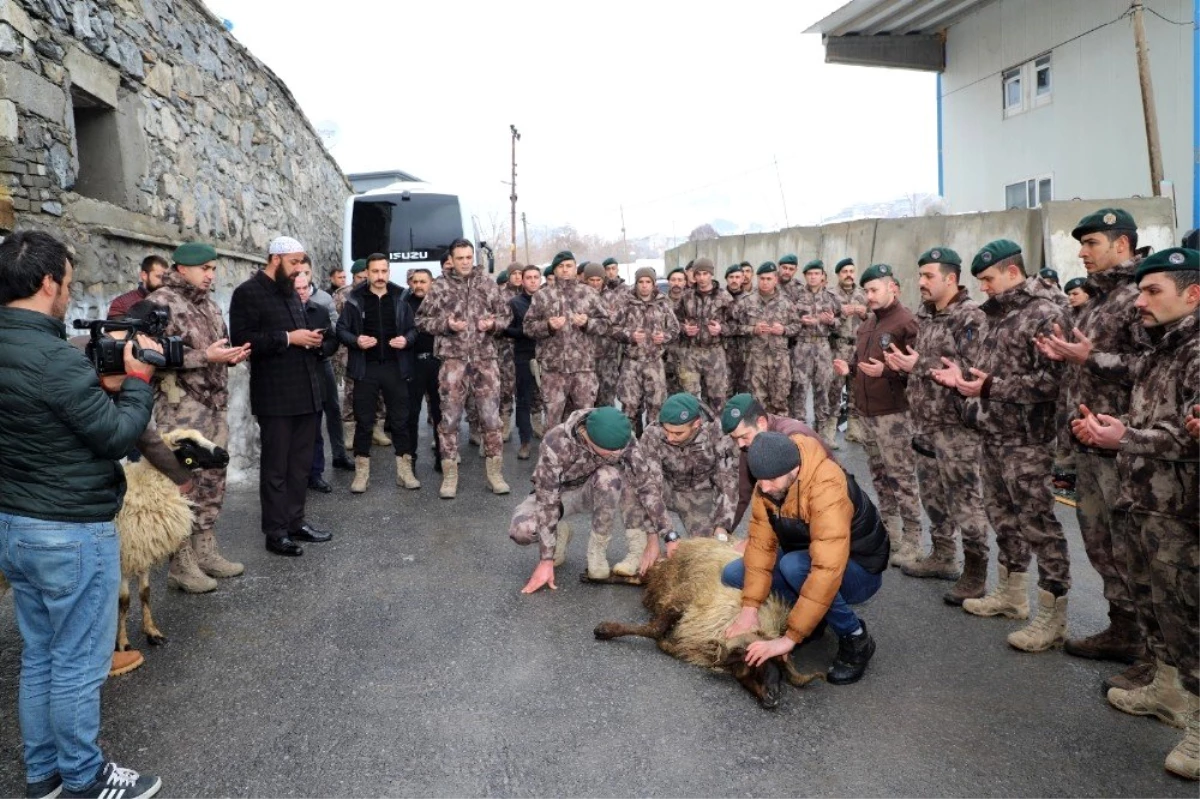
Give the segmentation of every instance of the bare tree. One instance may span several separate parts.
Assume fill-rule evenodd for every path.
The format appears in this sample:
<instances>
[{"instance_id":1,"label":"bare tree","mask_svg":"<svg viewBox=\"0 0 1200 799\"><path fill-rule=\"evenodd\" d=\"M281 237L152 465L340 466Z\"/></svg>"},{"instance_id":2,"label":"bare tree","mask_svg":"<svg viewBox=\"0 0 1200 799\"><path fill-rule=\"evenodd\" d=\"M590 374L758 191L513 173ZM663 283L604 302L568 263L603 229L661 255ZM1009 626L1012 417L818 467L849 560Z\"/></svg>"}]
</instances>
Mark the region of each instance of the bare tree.
<instances>
[{"instance_id":1,"label":"bare tree","mask_svg":"<svg viewBox=\"0 0 1200 799\"><path fill-rule=\"evenodd\" d=\"M719 234L711 224L707 223L696 228L689 233L688 237L688 241L701 241L719 238Z\"/></svg>"}]
</instances>

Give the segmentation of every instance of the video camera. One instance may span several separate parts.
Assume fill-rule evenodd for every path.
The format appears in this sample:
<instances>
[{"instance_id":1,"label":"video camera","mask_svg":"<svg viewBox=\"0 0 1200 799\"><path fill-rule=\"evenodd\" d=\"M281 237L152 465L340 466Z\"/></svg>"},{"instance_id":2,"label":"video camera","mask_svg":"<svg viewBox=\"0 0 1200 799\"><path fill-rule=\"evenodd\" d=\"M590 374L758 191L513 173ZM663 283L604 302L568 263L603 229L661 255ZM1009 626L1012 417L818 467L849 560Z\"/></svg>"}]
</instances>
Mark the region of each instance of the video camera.
<instances>
[{"instance_id":1,"label":"video camera","mask_svg":"<svg viewBox=\"0 0 1200 799\"><path fill-rule=\"evenodd\" d=\"M125 374L124 351L126 340L132 340L135 357L142 362L160 368L172 369L183 367L183 343L181 337L164 335L170 316L169 309L158 306L138 319L125 318L117 320L76 320L73 325L77 329L88 329L91 337L84 352L100 375ZM162 348L162 354L141 348L136 341L136 334L145 335L155 340ZM115 330L127 331L127 339L116 339L107 334Z\"/></svg>"}]
</instances>

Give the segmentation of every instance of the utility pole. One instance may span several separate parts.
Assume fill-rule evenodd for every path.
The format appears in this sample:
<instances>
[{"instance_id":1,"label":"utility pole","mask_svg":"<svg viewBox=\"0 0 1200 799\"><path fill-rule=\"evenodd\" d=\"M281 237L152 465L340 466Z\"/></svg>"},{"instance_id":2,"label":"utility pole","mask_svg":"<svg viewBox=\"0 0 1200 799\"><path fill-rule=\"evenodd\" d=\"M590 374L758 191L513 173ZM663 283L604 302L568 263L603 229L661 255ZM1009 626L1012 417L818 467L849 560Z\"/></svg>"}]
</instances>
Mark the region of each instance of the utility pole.
<instances>
[{"instance_id":1,"label":"utility pole","mask_svg":"<svg viewBox=\"0 0 1200 799\"><path fill-rule=\"evenodd\" d=\"M525 257L525 264L527 267L530 263L529 246L526 215L522 210L521 219L523 230Z\"/></svg>"},{"instance_id":2,"label":"utility pole","mask_svg":"<svg viewBox=\"0 0 1200 799\"><path fill-rule=\"evenodd\" d=\"M621 222L621 229L623 245L623 256L622 261L628 256L629 252L626 235L626 230L623 209L623 205L620 206Z\"/></svg>"},{"instance_id":3,"label":"utility pole","mask_svg":"<svg viewBox=\"0 0 1200 799\"><path fill-rule=\"evenodd\" d=\"M1161 196L1161 185L1163 181L1163 164L1159 137L1156 107L1151 78L1149 59L1145 36L1142 0L1133 0L1131 6L1142 101L1150 166L1150 173L1153 196Z\"/></svg>"},{"instance_id":4,"label":"utility pole","mask_svg":"<svg viewBox=\"0 0 1200 799\"><path fill-rule=\"evenodd\" d=\"M512 139L512 175L510 199L511 205L511 223L510 228L511 232L510 263L516 262L516 205L517 201L516 180L516 165L515 152L516 142L521 138L519 133L515 126L510 124Z\"/></svg>"},{"instance_id":5,"label":"utility pole","mask_svg":"<svg viewBox=\"0 0 1200 799\"><path fill-rule=\"evenodd\" d=\"M784 193L781 175L779 170L777 157L773 157L774 164L781 195L782 208L785 219L785 227L790 227L790 223L788 217L786 203L786 198Z\"/></svg>"}]
</instances>

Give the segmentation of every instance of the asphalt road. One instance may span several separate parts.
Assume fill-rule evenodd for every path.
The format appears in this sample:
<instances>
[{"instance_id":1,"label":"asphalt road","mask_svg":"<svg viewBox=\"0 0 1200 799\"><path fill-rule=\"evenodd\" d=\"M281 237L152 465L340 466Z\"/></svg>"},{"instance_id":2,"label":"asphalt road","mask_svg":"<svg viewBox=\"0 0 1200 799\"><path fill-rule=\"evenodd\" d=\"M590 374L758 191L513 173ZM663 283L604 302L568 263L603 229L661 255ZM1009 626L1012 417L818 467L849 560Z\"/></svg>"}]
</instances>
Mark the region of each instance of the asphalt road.
<instances>
[{"instance_id":1,"label":"asphalt road","mask_svg":"<svg viewBox=\"0 0 1200 799\"><path fill-rule=\"evenodd\" d=\"M555 592L520 596L537 554L506 539L508 516L527 488L533 461L518 462L515 441L505 447L512 495L497 498L484 491L483 461L464 441L461 489L456 501L439 501L423 426L419 493L395 488L391 454L376 448L372 485L364 496L349 495L349 473L330 472L334 495L310 494L310 520L335 531L336 539L292 560L267 554L261 545L255 485L231 490L218 530L226 552L246 563L247 573L206 596L187 596L165 589L165 567L154 577L155 616L169 639L163 647L146 647L131 613L131 639L146 652L146 665L104 688L102 744L118 763L163 776L167 796L800 796L1197 796L1197 787L1166 774L1161 763L1182 734L1155 721L1121 714L1103 700L1100 681L1117 667L1051 653L1032 655L1010 649L1003 638L1021 622L975 618L940 602L947 582L914 580L889 569L882 591L861 611L879 644L867 676L854 686L785 687L780 709L765 712L731 679L671 660L644 639L596 642L590 632L599 620L642 620L639 588L582 584L586 535L576 535ZM19 794L24 778L16 706L20 645L10 596L0 598L0 796ZM1087 564L1071 509L1060 506L1075 569L1069 621L1074 634L1097 632L1106 621L1099 579ZM801 670L825 669L837 645L831 636L805 647L796 660ZM870 486L862 451L854 446L842 459Z\"/></svg>"}]
</instances>

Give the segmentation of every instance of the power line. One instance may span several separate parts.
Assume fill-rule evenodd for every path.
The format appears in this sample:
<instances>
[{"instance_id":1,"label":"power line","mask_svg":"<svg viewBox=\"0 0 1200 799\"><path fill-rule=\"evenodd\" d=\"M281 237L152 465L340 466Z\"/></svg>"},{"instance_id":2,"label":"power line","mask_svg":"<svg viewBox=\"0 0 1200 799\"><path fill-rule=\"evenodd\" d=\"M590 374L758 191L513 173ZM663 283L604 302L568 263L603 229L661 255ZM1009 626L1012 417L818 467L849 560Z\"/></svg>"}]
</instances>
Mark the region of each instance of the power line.
<instances>
[{"instance_id":1,"label":"power line","mask_svg":"<svg viewBox=\"0 0 1200 799\"><path fill-rule=\"evenodd\" d=\"M1176 21L1169 19L1153 9L1148 7L1144 7L1144 10L1170 24L1180 26L1195 26L1194 22L1189 20L1181 21Z\"/></svg>"}]
</instances>

